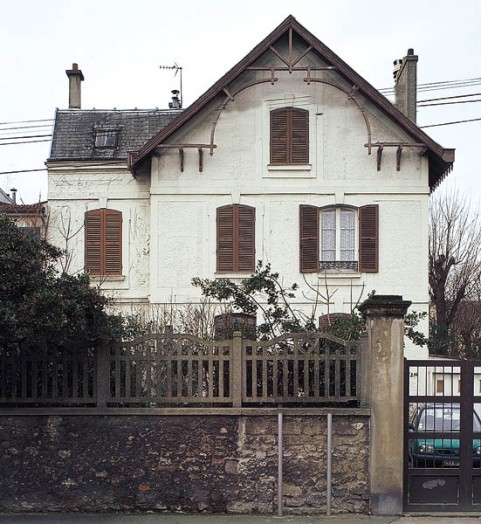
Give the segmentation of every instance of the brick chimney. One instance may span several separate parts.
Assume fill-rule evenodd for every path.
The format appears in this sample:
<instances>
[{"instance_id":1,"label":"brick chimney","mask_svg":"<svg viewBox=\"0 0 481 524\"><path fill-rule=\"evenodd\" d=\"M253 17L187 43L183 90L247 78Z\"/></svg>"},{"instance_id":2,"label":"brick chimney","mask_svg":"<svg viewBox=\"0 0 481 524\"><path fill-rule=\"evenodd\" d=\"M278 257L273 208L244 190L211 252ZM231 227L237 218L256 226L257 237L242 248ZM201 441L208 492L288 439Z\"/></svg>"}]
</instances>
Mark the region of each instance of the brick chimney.
<instances>
[{"instance_id":1,"label":"brick chimney","mask_svg":"<svg viewBox=\"0 0 481 524\"><path fill-rule=\"evenodd\" d=\"M78 69L78 64L74 63L73 62L71 70L66 70L66 73L69 79L69 109L81 109L81 82L84 78L82 71Z\"/></svg>"},{"instance_id":2,"label":"brick chimney","mask_svg":"<svg viewBox=\"0 0 481 524\"><path fill-rule=\"evenodd\" d=\"M395 98L395 106L414 122L416 122L417 88L417 66L418 56L414 54L414 49L408 49L407 55L403 59L394 61Z\"/></svg>"}]
</instances>

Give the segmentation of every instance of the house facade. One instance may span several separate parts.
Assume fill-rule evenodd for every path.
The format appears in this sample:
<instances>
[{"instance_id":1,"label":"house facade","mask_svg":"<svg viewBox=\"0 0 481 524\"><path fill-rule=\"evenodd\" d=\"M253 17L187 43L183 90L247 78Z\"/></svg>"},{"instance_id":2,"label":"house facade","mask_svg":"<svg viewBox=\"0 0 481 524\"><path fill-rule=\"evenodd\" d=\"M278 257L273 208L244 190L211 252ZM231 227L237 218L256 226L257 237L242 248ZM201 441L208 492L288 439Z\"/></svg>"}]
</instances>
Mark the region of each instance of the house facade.
<instances>
[{"instance_id":1,"label":"house facade","mask_svg":"<svg viewBox=\"0 0 481 524\"><path fill-rule=\"evenodd\" d=\"M130 312L172 302L179 306L200 301L200 291L191 284L192 277L242 279L252 274L258 260L269 263L287 286L295 282L300 286L293 306L309 314L315 306L317 317L349 312L358 300L364 300L369 293L400 295L413 302L412 310L428 311L428 198L452 167L455 151L443 148L415 125L415 70L417 57L410 51L397 69L397 108L297 21L290 16L186 110L180 108L176 94L169 110L83 110L80 103L80 86L85 77L75 64L67 73L70 81L70 108L57 111L51 153L47 163L49 180L50 240L68 251L70 271L88 270L95 281L114 297L117 308Z\"/></svg>"}]
</instances>

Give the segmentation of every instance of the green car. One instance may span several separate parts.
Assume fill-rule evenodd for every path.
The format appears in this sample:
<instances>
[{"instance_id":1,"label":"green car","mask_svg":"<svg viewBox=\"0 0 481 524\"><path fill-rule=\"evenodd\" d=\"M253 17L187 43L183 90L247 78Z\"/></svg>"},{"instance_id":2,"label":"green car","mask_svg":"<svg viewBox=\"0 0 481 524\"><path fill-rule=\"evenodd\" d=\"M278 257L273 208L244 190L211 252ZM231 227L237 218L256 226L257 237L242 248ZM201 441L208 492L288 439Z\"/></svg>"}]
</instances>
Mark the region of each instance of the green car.
<instances>
[{"instance_id":1,"label":"green car","mask_svg":"<svg viewBox=\"0 0 481 524\"><path fill-rule=\"evenodd\" d=\"M459 438L460 424L460 404L426 404L419 408L412 422L409 426L409 430L418 433L426 433L425 437L410 438L410 453L414 467L459 467L459 454L460 442ZM475 438L472 445L473 467L481 467L481 439ZM481 433L481 422L477 413L473 410L473 433ZM428 434L439 433L453 433L452 437L437 438Z\"/></svg>"}]
</instances>

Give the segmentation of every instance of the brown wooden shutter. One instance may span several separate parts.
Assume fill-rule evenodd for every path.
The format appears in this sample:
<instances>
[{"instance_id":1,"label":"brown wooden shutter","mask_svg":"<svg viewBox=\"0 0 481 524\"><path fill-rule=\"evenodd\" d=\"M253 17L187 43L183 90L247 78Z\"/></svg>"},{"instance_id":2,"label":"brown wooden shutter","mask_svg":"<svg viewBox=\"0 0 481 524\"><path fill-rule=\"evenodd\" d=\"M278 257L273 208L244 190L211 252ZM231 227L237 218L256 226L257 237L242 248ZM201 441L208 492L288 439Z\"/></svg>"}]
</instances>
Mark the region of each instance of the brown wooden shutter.
<instances>
[{"instance_id":1,"label":"brown wooden shutter","mask_svg":"<svg viewBox=\"0 0 481 524\"><path fill-rule=\"evenodd\" d=\"M369 205L359 208L359 272L375 273L378 272L379 230L379 205Z\"/></svg>"},{"instance_id":2,"label":"brown wooden shutter","mask_svg":"<svg viewBox=\"0 0 481 524\"><path fill-rule=\"evenodd\" d=\"M85 270L90 272L93 275L100 275L102 266L101 257L102 231L102 217L101 210L96 210L85 213Z\"/></svg>"},{"instance_id":3,"label":"brown wooden shutter","mask_svg":"<svg viewBox=\"0 0 481 524\"><path fill-rule=\"evenodd\" d=\"M233 271L234 265L234 210L233 206L224 206L217 209L217 272Z\"/></svg>"},{"instance_id":4,"label":"brown wooden shutter","mask_svg":"<svg viewBox=\"0 0 481 524\"><path fill-rule=\"evenodd\" d=\"M270 148L271 152L270 159L271 164L288 164L288 134L287 109L278 109L271 112L270 130L271 134L270 139Z\"/></svg>"},{"instance_id":5,"label":"brown wooden shutter","mask_svg":"<svg viewBox=\"0 0 481 524\"><path fill-rule=\"evenodd\" d=\"M233 207L237 210L238 251L237 255L237 271L254 271L255 267L255 208L248 206L241 205Z\"/></svg>"},{"instance_id":6,"label":"brown wooden shutter","mask_svg":"<svg viewBox=\"0 0 481 524\"><path fill-rule=\"evenodd\" d=\"M104 210L104 275L122 275L121 253L122 249L121 235L122 229L122 216L121 212L112 210Z\"/></svg>"},{"instance_id":7,"label":"brown wooden shutter","mask_svg":"<svg viewBox=\"0 0 481 524\"><path fill-rule=\"evenodd\" d=\"M85 269L93 275L122 275L121 250L122 214L118 211L102 209L90 211L85 214Z\"/></svg>"},{"instance_id":8,"label":"brown wooden shutter","mask_svg":"<svg viewBox=\"0 0 481 524\"><path fill-rule=\"evenodd\" d=\"M309 113L307 110L294 108L282 108L270 112L270 164L305 164L309 162Z\"/></svg>"},{"instance_id":9,"label":"brown wooden shutter","mask_svg":"<svg viewBox=\"0 0 481 524\"><path fill-rule=\"evenodd\" d=\"M313 206L301 205L300 208L300 270L302 273L315 272L319 272L319 208Z\"/></svg>"},{"instance_id":10,"label":"brown wooden shutter","mask_svg":"<svg viewBox=\"0 0 481 524\"><path fill-rule=\"evenodd\" d=\"M307 110L299 109L293 109L290 111L291 129L291 145L290 150L291 154L290 163L297 164L307 164L309 161L309 122L308 118L309 114Z\"/></svg>"},{"instance_id":11,"label":"brown wooden shutter","mask_svg":"<svg viewBox=\"0 0 481 524\"><path fill-rule=\"evenodd\" d=\"M217 272L253 271L255 268L255 209L249 206L235 205L224 206L217 209Z\"/></svg>"}]
</instances>

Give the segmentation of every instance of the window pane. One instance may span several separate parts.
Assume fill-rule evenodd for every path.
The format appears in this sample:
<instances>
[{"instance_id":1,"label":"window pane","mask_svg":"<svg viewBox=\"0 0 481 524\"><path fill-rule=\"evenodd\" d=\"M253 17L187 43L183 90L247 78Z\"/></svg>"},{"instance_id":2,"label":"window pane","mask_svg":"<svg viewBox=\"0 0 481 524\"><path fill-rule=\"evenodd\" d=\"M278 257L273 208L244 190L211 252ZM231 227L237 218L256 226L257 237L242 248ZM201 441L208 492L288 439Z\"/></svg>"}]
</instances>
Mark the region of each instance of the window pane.
<instances>
[{"instance_id":1,"label":"window pane","mask_svg":"<svg viewBox=\"0 0 481 524\"><path fill-rule=\"evenodd\" d=\"M355 260L355 212L351 210L340 210L340 261L351 261Z\"/></svg>"},{"instance_id":2,"label":"window pane","mask_svg":"<svg viewBox=\"0 0 481 524\"><path fill-rule=\"evenodd\" d=\"M321 261L336 261L336 210L328 210L321 213Z\"/></svg>"}]
</instances>

